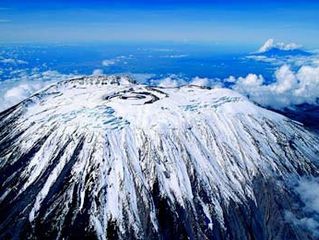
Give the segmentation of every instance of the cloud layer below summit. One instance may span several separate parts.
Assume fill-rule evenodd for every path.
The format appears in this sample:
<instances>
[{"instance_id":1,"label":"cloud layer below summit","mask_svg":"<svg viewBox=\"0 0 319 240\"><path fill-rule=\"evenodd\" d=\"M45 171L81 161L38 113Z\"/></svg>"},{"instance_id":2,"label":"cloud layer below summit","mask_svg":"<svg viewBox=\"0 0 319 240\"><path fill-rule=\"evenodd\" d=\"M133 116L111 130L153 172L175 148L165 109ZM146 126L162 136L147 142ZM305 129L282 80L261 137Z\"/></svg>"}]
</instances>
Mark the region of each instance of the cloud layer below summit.
<instances>
[{"instance_id":1,"label":"cloud layer below summit","mask_svg":"<svg viewBox=\"0 0 319 240\"><path fill-rule=\"evenodd\" d=\"M317 100L319 96L319 67L303 66L296 71L294 71L287 65L282 65L275 73L275 81L267 85L264 78L263 75L249 74L245 77L239 77L237 78L231 77L227 80L234 83L233 89L247 96L252 100L263 106L280 109L294 105L297 105L305 103L317 105Z\"/></svg>"}]
</instances>

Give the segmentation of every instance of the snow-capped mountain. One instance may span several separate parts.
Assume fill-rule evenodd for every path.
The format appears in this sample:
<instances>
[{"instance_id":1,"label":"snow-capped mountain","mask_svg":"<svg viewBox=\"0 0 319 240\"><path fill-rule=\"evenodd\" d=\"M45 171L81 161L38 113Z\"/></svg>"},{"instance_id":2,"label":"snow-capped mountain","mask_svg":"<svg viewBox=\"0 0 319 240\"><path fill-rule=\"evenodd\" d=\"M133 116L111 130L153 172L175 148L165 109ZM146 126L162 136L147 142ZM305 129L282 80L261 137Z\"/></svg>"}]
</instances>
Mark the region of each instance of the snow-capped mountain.
<instances>
[{"instance_id":1,"label":"snow-capped mountain","mask_svg":"<svg viewBox=\"0 0 319 240\"><path fill-rule=\"evenodd\" d=\"M255 105L241 95L226 89L209 89L196 86L186 86L178 88L166 88L137 85L129 77L103 76L72 79L54 84L0 114L0 239L211 239L313 239L313 235L300 225L296 225L286 220L287 212L298 218L304 217L299 197L293 190L291 182L305 176L318 176L319 139L296 122Z\"/></svg>"},{"instance_id":2,"label":"snow-capped mountain","mask_svg":"<svg viewBox=\"0 0 319 240\"><path fill-rule=\"evenodd\" d=\"M301 46L294 43L275 42L274 39L269 39L258 49L259 50L251 55L264 56L270 57L275 56L308 56L313 55L309 52L304 50Z\"/></svg>"}]
</instances>

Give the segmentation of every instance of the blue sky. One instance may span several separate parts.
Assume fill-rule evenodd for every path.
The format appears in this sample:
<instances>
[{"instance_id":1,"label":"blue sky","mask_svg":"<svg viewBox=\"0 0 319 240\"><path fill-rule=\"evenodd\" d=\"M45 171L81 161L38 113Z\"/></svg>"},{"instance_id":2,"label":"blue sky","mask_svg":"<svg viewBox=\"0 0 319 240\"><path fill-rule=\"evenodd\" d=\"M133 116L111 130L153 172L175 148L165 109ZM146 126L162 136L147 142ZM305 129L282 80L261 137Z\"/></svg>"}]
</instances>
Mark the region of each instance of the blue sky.
<instances>
[{"instance_id":1,"label":"blue sky","mask_svg":"<svg viewBox=\"0 0 319 240\"><path fill-rule=\"evenodd\" d=\"M310 48L318 47L319 29L319 1L309 1L205 1L173 0L147 1L99 1L95 0L87 1L41 1L29 0L31 1L1 0L0 5L0 42L4 43L19 42L70 42L149 41L199 42L217 44L250 45L257 46L270 37L279 41L296 42Z\"/></svg>"}]
</instances>

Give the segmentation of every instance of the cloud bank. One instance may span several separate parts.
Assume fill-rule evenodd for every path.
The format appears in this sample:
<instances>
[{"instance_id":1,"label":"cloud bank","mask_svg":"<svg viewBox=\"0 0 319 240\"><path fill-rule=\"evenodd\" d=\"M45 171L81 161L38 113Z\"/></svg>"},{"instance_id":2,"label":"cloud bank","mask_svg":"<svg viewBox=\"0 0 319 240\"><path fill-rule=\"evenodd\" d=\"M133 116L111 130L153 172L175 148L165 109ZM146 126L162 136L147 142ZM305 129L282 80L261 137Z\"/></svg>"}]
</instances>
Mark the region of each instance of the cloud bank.
<instances>
[{"instance_id":1,"label":"cloud bank","mask_svg":"<svg viewBox=\"0 0 319 240\"><path fill-rule=\"evenodd\" d=\"M62 74L56 71L51 71L39 72L35 70L31 73L26 72L22 71L18 77L13 78L8 81L0 81L0 111L5 110L5 109L18 103L43 88L55 82L56 82L74 77L76 76L72 74Z\"/></svg>"},{"instance_id":2,"label":"cloud bank","mask_svg":"<svg viewBox=\"0 0 319 240\"><path fill-rule=\"evenodd\" d=\"M190 79L186 79L173 74L171 75L159 80L156 85L160 86L161 87L177 87L187 85L194 85L202 87L220 87L220 84L215 82L215 79L211 79L197 76Z\"/></svg>"},{"instance_id":3,"label":"cloud bank","mask_svg":"<svg viewBox=\"0 0 319 240\"><path fill-rule=\"evenodd\" d=\"M5 101L7 105L13 105L26 98L30 96L31 94L44 87L47 83L41 82L37 82L39 83L23 83L21 84L11 88L5 92L4 97Z\"/></svg>"},{"instance_id":4,"label":"cloud bank","mask_svg":"<svg viewBox=\"0 0 319 240\"><path fill-rule=\"evenodd\" d=\"M196 76L195 79L194 77L190 83L190 85L194 85L202 87L210 87L211 85L211 81L207 78L203 78Z\"/></svg>"},{"instance_id":5,"label":"cloud bank","mask_svg":"<svg viewBox=\"0 0 319 240\"><path fill-rule=\"evenodd\" d=\"M312 66L302 66L297 71L293 71L289 65L282 65L275 73L275 81L267 85L264 78L263 75L249 74L245 77L236 78L232 76L225 80L232 83L233 83L233 89L245 95L255 102L263 106L270 107L277 109L280 109L291 106L306 103L316 105L318 104L319 90L319 66L314 67Z\"/></svg>"},{"instance_id":6,"label":"cloud bank","mask_svg":"<svg viewBox=\"0 0 319 240\"><path fill-rule=\"evenodd\" d=\"M186 84L186 83L183 79L175 77L174 75L170 76L169 76L160 80L158 86L163 87L178 87Z\"/></svg>"}]
</instances>

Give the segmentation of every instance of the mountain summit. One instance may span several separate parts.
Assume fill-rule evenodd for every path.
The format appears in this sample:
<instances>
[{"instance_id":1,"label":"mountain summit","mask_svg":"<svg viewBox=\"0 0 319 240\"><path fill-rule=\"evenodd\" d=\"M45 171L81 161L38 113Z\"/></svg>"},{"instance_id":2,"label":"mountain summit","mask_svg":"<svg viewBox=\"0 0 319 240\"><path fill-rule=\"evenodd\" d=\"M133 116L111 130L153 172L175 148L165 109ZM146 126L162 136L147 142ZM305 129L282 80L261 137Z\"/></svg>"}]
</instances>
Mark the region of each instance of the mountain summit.
<instances>
[{"instance_id":1,"label":"mountain summit","mask_svg":"<svg viewBox=\"0 0 319 240\"><path fill-rule=\"evenodd\" d=\"M241 95L226 89L209 89L190 85L177 88L164 88L139 85L127 77L103 76L72 79L54 84L0 114L0 239L207 239L313 239L311 233L301 226L290 221L286 217L292 215L297 219L304 217L299 196L294 191L292 181L302 177L318 175L319 139L300 124L280 115L257 106Z\"/></svg>"},{"instance_id":2,"label":"mountain summit","mask_svg":"<svg viewBox=\"0 0 319 240\"><path fill-rule=\"evenodd\" d=\"M269 39L258 49L259 50L251 55L255 55L270 56L268 57L275 56L309 56L313 54L309 52L301 48L303 47L295 43L291 43L275 42L274 39Z\"/></svg>"}]
</instances>

